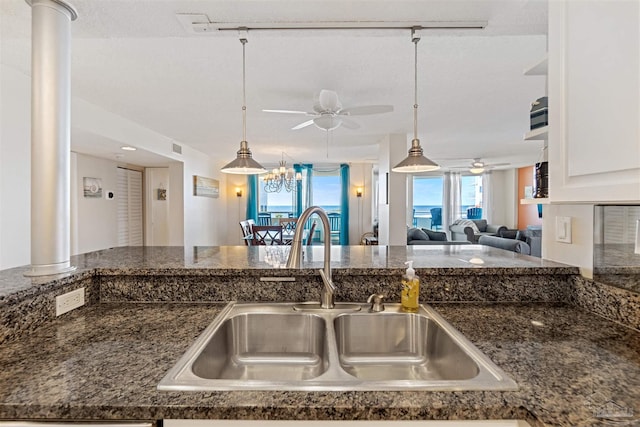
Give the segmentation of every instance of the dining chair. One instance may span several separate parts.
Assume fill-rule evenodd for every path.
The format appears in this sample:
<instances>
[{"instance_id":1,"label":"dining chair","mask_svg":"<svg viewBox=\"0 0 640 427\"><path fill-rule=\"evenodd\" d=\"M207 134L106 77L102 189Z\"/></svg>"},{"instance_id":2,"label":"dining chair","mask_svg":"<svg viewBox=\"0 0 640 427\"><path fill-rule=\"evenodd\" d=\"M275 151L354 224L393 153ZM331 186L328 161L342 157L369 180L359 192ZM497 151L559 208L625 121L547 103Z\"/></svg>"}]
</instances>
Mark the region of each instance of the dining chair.
<instances>
[{"instance_id":1,"label":"dining chair","mask_svg":"<svg viewBox=\"0 0 640 427\"><path fill-rule=\"evenodd\" d=\"M251 240L251 245L280 245L284 244L283 239L283 230L282 226L278 225L256 225L252 227L253 238Z\"/></svg>"},{"instance_id":2,"label":"dining chair","mask_svg":"<svg viewBox=\"0 0 640 427\"><path fill-rule=\"evenodd\" d=\"M312 223L311 227L310 227L308 235L307 234L306 246L311 246L312 244L313 239L315 230L317 223L318 222L314 220Z\"/></svg>"},{"instance_id":3,"label":"dining chair","mask_svg":"<svg viewBox=\"0 0 640 427\"><path fill-rule=\"evenodd\" d=\"M295 231L297 222L297 218L280 218L279 220L279 224L281 225L283 229L283 233L292 233Z\"/></svg>"},{"instance_id":4,"label":"dining chair","mask_svg":"<svg viewBox=\"0 0 640 427\"><path fill-rule=\"evenodd\" d=\"M263 226L267 225L271 225L271 213L267 212L262 212L258 213L258 225Z\"/></svg>"},{"instance_id":5,"label":"dining chair","mask_svg":"<svg viewBox=\"0 0 640 427\"><path fill-rule=\"evenodd\" d=\"M329 220L330 228L330 232L332 243L333 243L335 239L339 240L340 232L340 214L338 213L332 212L327 215Z\"/></svg>"},{"instance_id":6,"label":"dining chair","mask_svg":"<svg viewBox=\"0 0 640 427\"><path fill-rule=\"evenodd\" d=\"M482 217L482 208L475 207L467 209L467 219L481 219Z\"/></svg>"},{"instance_id":7,"label":"dining chair","mask_svg":"<svg viewBox=\"0 0 640 427\"><path fill-rule=\"evenodd\" d=\"M432 229L437 230L442 227L442 208L437 207L439 208L432 208L430 209L431 217L431 227Z\"/></svg>"},{"instance_id":8,"label":"dining chair","mask_svg":"<svg viewBox=\"0 0 640 427\"><path fill-rule=\"evenodd\" d=\"M250 242L250 237L252 233L252 226L250 222L249 221L251 220L243 220L239 222L242 232L245 245L248 246Z\"/></svg>"}]
</instances>

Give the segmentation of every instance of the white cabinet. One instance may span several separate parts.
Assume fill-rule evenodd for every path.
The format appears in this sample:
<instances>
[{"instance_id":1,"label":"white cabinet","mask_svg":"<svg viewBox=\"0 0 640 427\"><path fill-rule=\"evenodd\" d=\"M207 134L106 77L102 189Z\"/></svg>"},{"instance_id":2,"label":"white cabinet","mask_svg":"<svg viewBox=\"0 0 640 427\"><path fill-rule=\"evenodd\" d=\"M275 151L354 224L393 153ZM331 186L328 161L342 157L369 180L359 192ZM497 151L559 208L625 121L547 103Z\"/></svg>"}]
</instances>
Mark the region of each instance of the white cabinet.
<instances>
[{"instance_id":1,"label":"white cabinet","mask_svg":"<svg viewBox=\"0 0 640 427\"><path fill-rule=\"evenodd\" d=\"M549 122L551 126L548 130L550 197L553 202L585 202L640 201L640 2L619 0L588 2L559 0L549 2L549 42L548 50Z\"/></svg>"}]
</instances>

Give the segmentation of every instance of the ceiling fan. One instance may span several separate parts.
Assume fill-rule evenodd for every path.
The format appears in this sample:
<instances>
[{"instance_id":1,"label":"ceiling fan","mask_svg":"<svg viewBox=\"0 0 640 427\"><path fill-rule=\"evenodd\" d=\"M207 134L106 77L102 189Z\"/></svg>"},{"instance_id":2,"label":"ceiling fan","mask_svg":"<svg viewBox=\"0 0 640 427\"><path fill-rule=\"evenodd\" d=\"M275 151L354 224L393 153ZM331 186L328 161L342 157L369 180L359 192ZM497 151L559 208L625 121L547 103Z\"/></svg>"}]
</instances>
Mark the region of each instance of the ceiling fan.
<instances>
[{"instance_id":1,"label":"ceiling fan","mask_svg":"<svg viewBox=\"0 0 640 427\"><path fill-rule=\"evenodd\" d=\"M511 163L498 163L488 164L484 162L479 158L474 158L469 165L459 166L453 166L449 169L465 169L474 174L478 174L482 173L486 170L501 166L507 166Z\"/></svg>"},{"instance_id":2,"label":"ceiling fan","mask_svg":"<svg viewBox=\"0 0 640 427\"><path fill-rule=\"evenodd\" d=\"M329 131L337 128L341 125L349 129L358 129L360 125L349 118L350 116L367 115L386 113L393 111L393 105L369 105L344 108L335 91L323 89L319 93L316 98L313 107L313 111L279 110L265 109L263 112L305 115L313 118L303 122L293 127L292 130L298 130L313 125L323 130Z\"/></svg>"}]
</instances>

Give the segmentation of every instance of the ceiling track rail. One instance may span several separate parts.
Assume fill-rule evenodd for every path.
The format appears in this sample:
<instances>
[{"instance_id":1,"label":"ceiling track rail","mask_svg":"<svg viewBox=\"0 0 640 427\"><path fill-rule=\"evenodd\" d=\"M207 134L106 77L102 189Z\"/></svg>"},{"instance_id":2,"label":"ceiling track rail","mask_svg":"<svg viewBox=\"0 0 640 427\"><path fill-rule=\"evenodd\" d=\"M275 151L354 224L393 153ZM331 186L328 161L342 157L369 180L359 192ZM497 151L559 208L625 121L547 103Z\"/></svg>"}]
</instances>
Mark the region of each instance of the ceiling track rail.
<instances>
[{"instance_id":1,"label":"ceiling track rail","mask_svg":"<svg viewBox=\"0 0 640 427\"><path fill-rule=\"evenodd\" d=\"M177 13L177 18L187 30L193 33L221 33L244 31L275 31L340 30L369 31L402 30L422 31L437 30L481 30L487 27L487 21L408 21L404 22L392 21L324 21L290 22L266 22L260 23L214 22L210 20L206 14L187 14Z\"/></svg>"}]
</instances>

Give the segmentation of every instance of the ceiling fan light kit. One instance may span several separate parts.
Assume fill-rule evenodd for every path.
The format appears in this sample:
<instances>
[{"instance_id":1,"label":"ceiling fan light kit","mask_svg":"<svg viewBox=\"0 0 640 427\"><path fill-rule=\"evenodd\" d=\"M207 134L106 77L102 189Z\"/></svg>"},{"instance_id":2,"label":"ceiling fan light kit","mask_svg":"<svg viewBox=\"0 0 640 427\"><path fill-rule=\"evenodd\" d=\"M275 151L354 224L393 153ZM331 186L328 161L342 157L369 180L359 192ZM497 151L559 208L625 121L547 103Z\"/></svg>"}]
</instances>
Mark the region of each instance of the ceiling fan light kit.
<instances>
[{"instance_id":1,"label":"ceiling fan light kit","mask_svg":"<svg viewBox=\"0 0 640 427\"><path fill-rule=\"evenodd\" d=\"M298 124L291 129L298 130L313 125L322 130L328 131L333 130L341 126L350 129L357 129L361 126L355 121L349 118L354 116L380 114L394 111L393 105L369 105L350 107L344 108L336 92L332 90L322 89L318 94L314 103L311 111L286 110L278 109L264 109L263 112L274 113L305 115L313 118Z\"/></svg>"},{"instance_id":2,"label":"ceiling fan light kit","mask_svg":"<svg viewBox=\"0 0 640 427\"><path fill-rule=\"evenodd\" d=\"M243 31L240 36L240 40L243 50L243 99L242 114L243 138L240 144L240 149L238 150L236 159L224 166L220 171L224 173L247 175L251 175L260 174L266 172L265 168L252 158L252 154L250 149L246 140L246 103L245 82L246 78L245 67L245 46L247 42L246 31Z\"/></svg>"},{"instance_id":3,"label":"ceiling fan light kit","mask_svg":"<svg viewBox=\"0 0 640 427\"><path fill-rule=\"evenodd\" d=\"M438 170L440 168L438 164L423 155L423 150L417 135L417 111L418 107L417 96L417 45L420 40L420 36L412 28L412 41L414 44L414 55L415 59L414 66L414 103L413 108L414 130L414 136L411 147L407 155L409 156L392 168L393 172L407 173L426 172Z\"/></svg>"}]
</instances>

